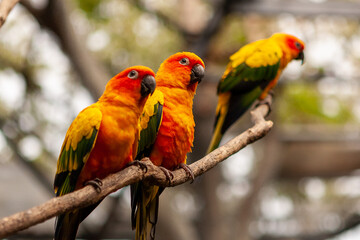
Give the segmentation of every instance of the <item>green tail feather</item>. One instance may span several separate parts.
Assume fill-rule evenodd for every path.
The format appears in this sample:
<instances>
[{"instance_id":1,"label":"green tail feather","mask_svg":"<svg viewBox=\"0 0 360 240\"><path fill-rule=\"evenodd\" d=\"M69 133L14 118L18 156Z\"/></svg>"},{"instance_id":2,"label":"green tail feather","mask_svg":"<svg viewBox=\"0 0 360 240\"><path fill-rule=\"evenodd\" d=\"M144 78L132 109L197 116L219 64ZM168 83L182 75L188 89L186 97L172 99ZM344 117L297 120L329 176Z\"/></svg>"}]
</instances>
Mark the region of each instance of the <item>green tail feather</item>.
<instances>
[{"instance_id":1,"label":"green tail feather","mask_svg":"<svg viewBox=\"0 0 360 240\"><path fill-rule=\"evenodd\" d=\"M55 235L54 240L75 240L79 225L101 202L103 200L100 200L100 201L87 207L73 211L73 212L66 213L61 215L56 218L55 227Z\"/></svg>"},{"instance_id":2,"label":"green tail feather","mask_svg":"<svg viewBox=\"0 0 360 240\"><path fill-rule=\"evenodd\" d=\"M223 135L223 134L221 131L225 118L226 115L221 115L220 112L216 119L214 130L214 132L209 146L207 152L207 154L211 152L218 147Z\"/></svg>"},{"instance_id":3,"label":"green tail feather","mask_svg":"<svg viewBox=\"0 0 360 240\"><path fill-rule=\"evenodd\" d=\"M56 218L56 223L54 240L75 240L79 224L80 224L80 218L79 213L80 212L76 211L74 212L63 214L61 215Z\"/></svg>"},{"instance_id":4,"label":"green tail feather","mask_svg":"<svg viewBox=\"0 0 360 240\"><path fill-rule=\"evenodd\" d=\"M132 229L136 228L136 232L135 239L140 240L155 239L155 229L158 218L159 196L162 191L162 189L157 186L144 186L143 182L139 182L131 185L131 194L132 198L131 202L132 208Z\"/></svg>"},{"instance_id":5,"label":"green tail feather","mask_svg":"<svg viewBox=\"0 0 360 240\"><path fill-rule=\"evenodd\" d=\"M251 106L257 98L262 94L262 90L259 86L251 91L245 94L238 94L232 93L228 105L228 111L222 115L220 114L221 110L220 109L219 113L216 118L214 128L214 132L210 144L208 148L207 153L209 153L218 147L221 140L223 136L227 129L245 113Z\"/></svg>"}]
</instances>

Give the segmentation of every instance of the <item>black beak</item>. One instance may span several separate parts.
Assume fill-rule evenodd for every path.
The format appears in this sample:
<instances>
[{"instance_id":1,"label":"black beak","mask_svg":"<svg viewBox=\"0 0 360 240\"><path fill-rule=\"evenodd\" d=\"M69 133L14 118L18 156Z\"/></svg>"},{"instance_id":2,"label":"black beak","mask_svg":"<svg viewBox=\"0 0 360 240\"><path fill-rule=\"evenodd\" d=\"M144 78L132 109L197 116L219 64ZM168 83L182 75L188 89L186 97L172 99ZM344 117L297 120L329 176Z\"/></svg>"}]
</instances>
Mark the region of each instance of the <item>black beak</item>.
<instances>
[{"instance_id":1,"label":"black beak","mask_svg":"<svg viewBox=\"0 0 360 240\"><path fill-rule=\"evenodd\" d=\"M302 60L301 61L302 66L304 62L304 54L302 50L297 57L294 59L298 60Z\"/></svg>"},{"instance_id":2,"label":"black beak","mask_svg":"<svg viewBox=\"0 0 360 240\"><path fill-rule=\"evenodd\" d=\"M190 78L190 85L194 83L198 82L200 83L203 78L205 74L205 70L203 66L199 64L197 64L192 68Z\"/></svg>"},{"instance_id":3,"label":"black beak","mask_svg":"<svg viewBox=\"0 0 360 240\"><path fill-rule=\"evenodd\" d=\"M141 96L144 97L148 96L148 95L153 93L155 89L156 85L156 83L155 78L151 75L147 75L142 79L141 86Z\"/></svg>"}]
</instances>

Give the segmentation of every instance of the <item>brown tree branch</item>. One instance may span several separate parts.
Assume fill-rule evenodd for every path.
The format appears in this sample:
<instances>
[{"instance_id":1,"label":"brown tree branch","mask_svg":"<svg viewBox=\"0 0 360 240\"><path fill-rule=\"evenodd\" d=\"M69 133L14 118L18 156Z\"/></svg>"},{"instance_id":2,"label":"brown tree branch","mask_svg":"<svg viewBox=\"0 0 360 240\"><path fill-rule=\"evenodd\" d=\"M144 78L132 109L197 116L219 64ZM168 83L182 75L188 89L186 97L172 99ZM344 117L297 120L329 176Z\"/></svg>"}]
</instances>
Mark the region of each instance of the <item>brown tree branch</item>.
<instances>
[{"instance_id":1,"label":"brown tree branch","mask_svg":"<svg viewBox=\"0 0 360 240\"><path fill-rule=\"evenodd\" d=\"M139 166L130 166L121 171L111 175L103 179L103 185L101 193L97 193L93 187L87 186L77 191L60 197L54 198L38 206L32 208L28 210L11 215L0 220L0 238L2 238L42 222L46 220L69 211L96 203L111 193L123 187L142 180L147 181L150 183L166 187L171 187L179 185L191 179L182 169L177 170L173 172L174 177L170 184L164 174L159 168L152 164L148 158L142 161L147 165L147 171L143 171ZM263 104L259 106L251 112L252 118L255 125L247 130L224 145L189 166L196 177L201 175L241 149L265 136L271 129L274 124L270 121L265 121L264 117L269 111L268 105Z\"/></svg>"},{"instance_id":2,"label":"brown tree branch","mask_svg":"<svg viewBox=\"0 0 360 240\"><path fill-rule=\"evenodd\" d=\"M84 41L80 35L76 33L69 17L71 11L70 10L71 1L53 0L49 0L46 6L42 9L35 8L29 0L21 0L21 4L32 14L42 27L46 28L54 32L58 38L63 49L67 54L72 62L74 68L79 75L82 82L90 92L90 93L96 100L102 93L107 81L111 78L111 74L109 72L94 56L86 47Z\"/></svg>"},{"instance_id":3,"label":"brown tree branch","mask_svg":"<svg viewBox=\"0 0 360 240\"><path fill-rule=\"evenodd\" d=\"M2 0L0 3L0 28L4 23L10 12L13 8L19 1L20 0Z\"/></svg>"},{"instance_id":4,"label":"brown tree branch","mask_svg":"<svg viewBox=\"0 0 360 240\"><path fill-rule=\"evenodd\" d=\"M142 2L144 1L136 0L132 2L133 3L135 7L142 11L153 15L157 17L159 21L160 21L171 29L173 29L181 34L185 38L188 36L193 35L190 33L185 29L177 23L171 18L164 14L160 11L152 9L150 9Z\"/></svg>"},{"instance_id":5,"label":"brown tree branch","mask_svg":"<svg viewBox=\"0 0 360 240\"><path fill-rule=\"evenodd\" d=\"M193 39L189 38L187 39L189 44L190 50L194 52L202 58L205 58L207 54L209 49L210 40L218 32L224 19L230 11L230 4L233 0L216 0L213 7L214 9L214 13L212 18L208 22L202 33L200 33L197 37L193 35Z\"/></svg>"}]
</instances>

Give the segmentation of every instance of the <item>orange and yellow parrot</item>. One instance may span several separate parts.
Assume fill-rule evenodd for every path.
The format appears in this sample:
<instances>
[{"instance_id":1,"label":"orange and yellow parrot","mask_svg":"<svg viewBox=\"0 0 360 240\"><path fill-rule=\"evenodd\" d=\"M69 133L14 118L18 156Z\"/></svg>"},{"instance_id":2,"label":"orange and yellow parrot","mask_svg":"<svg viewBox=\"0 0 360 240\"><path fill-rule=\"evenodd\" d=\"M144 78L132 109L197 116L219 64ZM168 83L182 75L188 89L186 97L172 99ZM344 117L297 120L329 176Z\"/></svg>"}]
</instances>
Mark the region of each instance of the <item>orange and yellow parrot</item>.
<instances>
[{"instance_id":1,"label":"orange and yellow parrot","mask_svg":"<svg viewBox=\"0 0 360 240\"><path fill-rule=\"evenodd\" d=\"M141 132L138 147L138 153L136 159L140 159L144 157L149 157L153 164L160 167L171 181L171 170L181 167L193 178L193 174L186 164L186 154L190 152L193 145L194 133L194 128L195 124L192 111L193 101L197 86L204 76L205 71L203 62L198 56L193 53L187 52L181 52L171 56L161 64L156 74L157 87L154 93L147 101L140 119ZM131 186L132 198L132 225L136 230L136 240L154 239L158 214L159 196L164 189L162 187L145 185L142 181Z\"/></svg>"},{"instance_id":2,"label":"orange and yellow parrot","mask_svg":"<svg viewBox=\"0 0 360 240\"><path fill-rule=\"evenodd\" d=\"M57 170L54 183L54 188L57 197L74 191L88 184L94 185L99 188L96 184L101 185L101 179L112 173L116 172L122 169L132 162L137 152L137 145L139 134L138 122L146 101L150 93L153 93L156 84L153 71L147 67L139 66L134 66L123 71L115 76L107 83L105 91L98 101L81 111L70 126L66 134L57 163ZM75 239L77 231L79 225L100 202L93 205L57 216L55 227L55 240L68 240Z\"/></svg>"},{"instance_id":3,"label":"orange and yellow parrot","mask_svg":"<svg viewBox=\"0 0 360 240\"><path fill-rule=\"evenodd\" d=\"M283 70L291 60L295 59L304 61L304 43L299 39L294 36L283 33L275 33L269 38L256 41L244 46L230 57L230 60L219 84L217 90L218 96L218 102L216 110L216 118L214 126L214 131L211 142L208 149L208 153L217 148L225 131L239 118L240 118L253 103L256 99L263 100L271 89L275 86Z\"/></svg>"}]
</instances>

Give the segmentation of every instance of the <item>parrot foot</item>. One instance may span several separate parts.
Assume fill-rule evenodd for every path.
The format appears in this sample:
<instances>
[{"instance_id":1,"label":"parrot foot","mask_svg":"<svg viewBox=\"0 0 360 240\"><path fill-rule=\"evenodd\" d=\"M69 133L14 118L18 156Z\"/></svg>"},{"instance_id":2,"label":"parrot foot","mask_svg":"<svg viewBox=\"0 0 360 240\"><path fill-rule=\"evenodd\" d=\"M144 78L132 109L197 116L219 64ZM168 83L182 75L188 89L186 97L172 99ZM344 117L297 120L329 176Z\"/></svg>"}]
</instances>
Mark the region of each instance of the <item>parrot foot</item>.
<instances>
[{"instance_id":1,"label":"parrot foot","mask_svg":"<svg viewBox=\"0 0 360 240\"><path fill-rule=\"evenodd\" d=\"M269 109L265 117L269 116L269 115L272 111L271 102L272 101L268 99L270 98L266 98L262 100L260 100L255 104L254 109L263 104L266 104L267 105ZM271 94L269 95L273 96L274 92L272 91L268 93Z\"/></svg>"},{"instance_id":2,"label":"parrot foot","mask_svg":"<svg viewBox=\"0 0 360 240\"><path fill-rule=\"evenodd\" d=\"M160 170L162 170L166 177L166 178L169 182L170 184L171 182L174 177L173 173L169 170L161 166L159 166Z\"/></svg>"},{"instance_id":3,"label":"parrot foot","mask_svg":"<svg viewBox=\"0 0 360 240\"><path fill-rule=\"evenodd\" d=\"M83 184L85 186L90 185L94 187L97 193L100 193L101 191L101 186L103 186L103 183L101 179L97 178L96 178L92 180L90 180L88 181Z\"/></svg>"},{"instance_id":4,"label":"parrot foot","mask_svg":"<svg viewBox=\"0 0 360 240\"><path fill-rule=\"evenodd\" d=\"M179 168L181 168L185 170L187 176L191 178L191 182L189 183L193 183L195 179L195 177L192 170L191 170L189 166L183 163L180 163L179 166Z\"/></svg>"},{"instance_id":5,"label":"parrot foot","mask_svg":"<svg viewBox=\"0 0 360 240\"><path fill-rule=\"evenodd\" d=\"M133 166L133 165L137 166L141 168L141 170L144 170L145 174L148 170L148 168L146 164L138 160L134 160L134 161L128 163L127 166Z\"/></svg>"}]
</instances>

